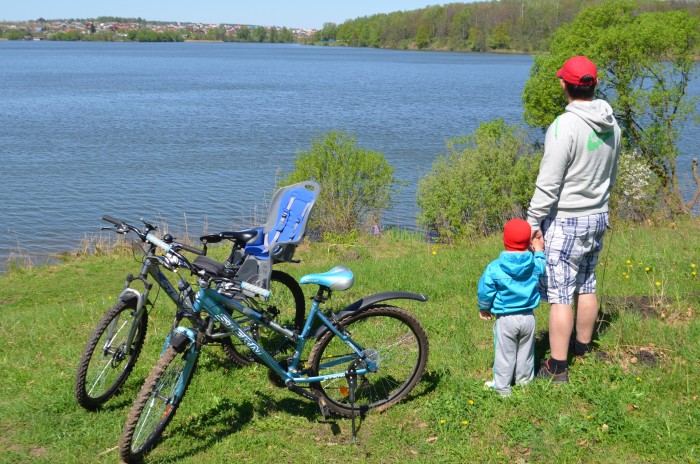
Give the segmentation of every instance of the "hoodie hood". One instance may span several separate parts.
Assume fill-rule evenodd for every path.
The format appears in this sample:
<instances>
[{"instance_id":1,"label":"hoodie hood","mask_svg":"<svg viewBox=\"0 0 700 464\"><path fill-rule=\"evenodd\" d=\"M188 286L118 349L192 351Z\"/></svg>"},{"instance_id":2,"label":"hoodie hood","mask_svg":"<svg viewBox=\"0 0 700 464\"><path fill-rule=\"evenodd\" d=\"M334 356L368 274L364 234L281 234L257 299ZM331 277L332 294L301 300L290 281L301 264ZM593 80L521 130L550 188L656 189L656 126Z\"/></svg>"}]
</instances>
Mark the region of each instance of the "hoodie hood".
<instances>
[{"instance_id":1,"label":"hoodie hood","mask_svg":"<svg viewBox=\"0 0 700 464\"><path fill-rule=\"evenodd\" d=\"M499 266L503 272L512 278L517 279L521 279L532 275L534 266L534 256L532 252L528 251L518 252L504 251L500 253Z\"/></svg>"},{"instance_id":2,"label":"hoodie hood","mask_svg":"<svg viewBox=\"0 0 700 464\"><path fill-rule=\"evenodd\" d=\"M595 131L599 133L606 133L612 131L616 123L611 106L605 100L595 99L597 100L587 101L577 100L567 105L565 110L578 116L582 119Z\"/></svg>"}]
</instances>

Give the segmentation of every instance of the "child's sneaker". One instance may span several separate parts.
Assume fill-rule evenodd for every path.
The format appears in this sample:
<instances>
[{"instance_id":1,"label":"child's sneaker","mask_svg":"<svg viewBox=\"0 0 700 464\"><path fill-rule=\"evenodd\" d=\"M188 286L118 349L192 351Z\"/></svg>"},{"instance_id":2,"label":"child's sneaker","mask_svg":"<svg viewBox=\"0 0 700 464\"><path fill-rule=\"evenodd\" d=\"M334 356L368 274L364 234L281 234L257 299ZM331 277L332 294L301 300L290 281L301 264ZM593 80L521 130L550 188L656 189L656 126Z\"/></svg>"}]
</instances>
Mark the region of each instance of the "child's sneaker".
<instances>
[{"instance_id":1,"label":"child's sneaker","mask_svg":"<svg viewBox=\"0 0 700 464\"><path fill-rule=\"evenodd\" d=\"M568 383L569 380L568 375L568 368L563 372L556 374L552 373L549 368L549 358L540 368L537 374L537 378L543 379L547 379L555 383Z\"/></svg>"},{"instance_id":2,"label":"child's sneaker","mask_svg":"<svg viewBox=\"0 0 700 464\"><path fill-rule=\"evenodd\" d=\"M488 381L484 383L484 388L493 389L495 384L495 382L493 381Z\"/></svg>"}]
</instances>

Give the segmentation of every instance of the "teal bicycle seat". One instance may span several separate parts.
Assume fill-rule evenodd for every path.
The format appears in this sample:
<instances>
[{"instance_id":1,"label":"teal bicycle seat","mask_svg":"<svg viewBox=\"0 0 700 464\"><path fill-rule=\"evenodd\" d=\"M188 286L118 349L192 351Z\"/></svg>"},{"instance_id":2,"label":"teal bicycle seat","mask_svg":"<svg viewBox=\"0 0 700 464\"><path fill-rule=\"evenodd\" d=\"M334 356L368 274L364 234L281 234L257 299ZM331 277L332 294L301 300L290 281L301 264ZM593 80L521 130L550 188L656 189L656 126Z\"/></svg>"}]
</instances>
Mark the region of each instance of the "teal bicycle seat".
<instances>
[{"instance_id":1,"label":"teal bicycle seat","mask_svg":"<svg viewBox=\"0 0 700 464\"><path fill-rule=\"evenodd\" d=\"M333 290L346 290L352 287L354 283L354 276L351 270L344 266L337 266L326 272L314 274L309 274L302 277L299 281L300 284L315 284L327 287Z\"/></svg>"}]
</instances>

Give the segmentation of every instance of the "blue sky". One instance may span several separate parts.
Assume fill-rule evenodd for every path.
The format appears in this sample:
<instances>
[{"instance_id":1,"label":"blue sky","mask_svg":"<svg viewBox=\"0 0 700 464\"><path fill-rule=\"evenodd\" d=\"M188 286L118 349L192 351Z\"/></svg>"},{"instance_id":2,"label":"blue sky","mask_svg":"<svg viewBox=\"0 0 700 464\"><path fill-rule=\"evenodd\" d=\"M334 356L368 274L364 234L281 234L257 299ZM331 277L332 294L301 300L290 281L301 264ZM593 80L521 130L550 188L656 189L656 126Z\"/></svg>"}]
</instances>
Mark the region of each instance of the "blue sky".
<instances>
[{"instance_id":1,"label":"blue sky","mask_svg":"<svg viewBox=\"0 0 700 464\"><path fill-rule=\"evenodd\" d=\"M33 20L42 17L46 19L83 18L102 16L139 17L149 20L216 23L236 23L311 28L321 28L325 22L343 23L345 20L374 14L417 9L442 3L425 0L349 0L342 1L292 0L251 1L247 0L116 0L109 1L92 0L16 0L4 2L0 10L0 21L10 21Z\"/></svg>"}]
</instances>

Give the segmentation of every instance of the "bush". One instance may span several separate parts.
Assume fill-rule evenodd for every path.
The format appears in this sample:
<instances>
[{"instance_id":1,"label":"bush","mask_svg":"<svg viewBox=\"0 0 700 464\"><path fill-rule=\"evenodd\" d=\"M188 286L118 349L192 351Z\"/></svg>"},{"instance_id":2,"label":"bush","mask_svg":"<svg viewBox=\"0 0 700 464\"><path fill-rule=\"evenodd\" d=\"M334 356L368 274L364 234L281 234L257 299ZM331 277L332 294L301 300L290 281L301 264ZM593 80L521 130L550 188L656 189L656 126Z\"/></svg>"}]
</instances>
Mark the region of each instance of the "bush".
<instances>
[{"instance_id":1,"label":"bush","mask_svg":"<svg viewBox=\"0 0 700 464\"><path fill-rule=\"evenodd\" d=\"M450 140L447 144L448 153L435 161L430 173L419 182L417 203L420 210L417 221L438 237L438 241L445 242L459 241L473 234L486 235L495 232L500 232L505 221L511 217L523 217L533 193L540 159L523 131L516 126L510 126L501 119L482 124L474 133L466 137Z\"/></svg>"},{"instance_id":2,"label":"bush","mask_svg":"<svg viewBox=\"0 0 700 464\"><path fill-rule=\"evenodd\" d=\"M660 197L658 193L661 187L660 181L645 161L634 151L623 151L620 156L616 181L611 194L610 203L611 213L625 220L638 221L647 221L655 211L659 210Z\"/></svg>"},{"instance_id":3,"label":"bush","mask_svg":"<svg viewBox=\"0 0 700 464\"><path fill-rule=\"evenodd\" d=\"M320 238L327 234L349 234L356 231L368 231L374 224L378 224L384 211L390 206L396 193L398 182L393 175L394 169L387 162L382 153L358 147L354 137L344 132L330 131L323 136L314 139L310 150L298 152L294 171L285 178L282 185L308 180L313 180L320 184L322 190L309 222L308 228L310 233Z\"/></svg>"}]
</instances>

